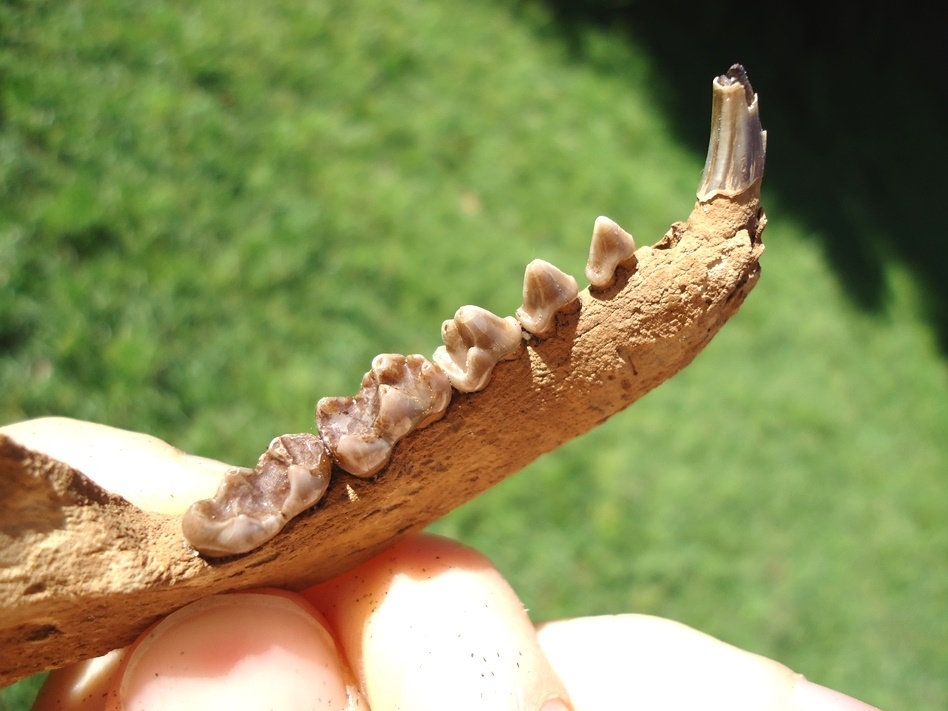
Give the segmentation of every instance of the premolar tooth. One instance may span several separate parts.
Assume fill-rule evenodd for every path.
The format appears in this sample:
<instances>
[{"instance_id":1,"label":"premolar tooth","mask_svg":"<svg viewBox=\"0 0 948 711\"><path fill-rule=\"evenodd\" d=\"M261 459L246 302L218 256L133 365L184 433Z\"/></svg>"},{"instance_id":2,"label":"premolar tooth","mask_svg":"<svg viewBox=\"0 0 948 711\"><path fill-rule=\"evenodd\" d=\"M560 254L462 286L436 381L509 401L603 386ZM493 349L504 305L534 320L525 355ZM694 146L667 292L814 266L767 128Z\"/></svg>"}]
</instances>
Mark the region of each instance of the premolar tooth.
<instances>
[{"instance_id":1,"label":"premolar tooth","mask_svg":"<svg viewBox=\"0 0 948 711\"><path fill-rule=\"evenodd\" d=\"M497 362L514 356L519 350L522 343L522 331L519 323L512 317L502 318L480 307L469 305L459 308L453 320L444 321L442 327L443 346L438 348L433 355L434 362L444 371L454 388L461 392L475 392L483 389L489 381L493 368Z\"/></svg>"},{"instance_id":2,"label":"premolar tooth","mask_svg":"<svg viewBox=\"0 0 948 711\"><path fill-rule=\"evenodd\" d=\"M551 264L537 258L528 264L525 273L523 291L523 305L517 310L516 315L523 329L538 337L546 337L552 333L555 325L555 314L569 304L578 298L578 284L572 276L566 274Z\"/></svg>"},{"instance_id":3,"label":"premolar tooth","mask_svg":"<svg viewBox=\"0 0 948 711\"><path fill-rule=\"evenodd\" d=\"M753 90L743 67L735 63L726 74L713 79L713 98L710 142L706 162L697 194L699 201L706 202L716 195L733 196L742 193L763 177L766 151L766 132L761 129L757 95Z\"/></svg>"},{"instance_id":4,"label":"premolar tooth","mask_svg":"<svg viewBox=\"0 0 948 711\"><path fill-rule=\"evenodd\" d=\"M316 503L325 494L330 478L331 462L323 442L314 434L303 433L276 437L260 458L255 469L236 467L229 469L213 498L199 501L192 505L184 515L182 525L184 535L189 544L204 555L215 557L244 553L259 546L277 534L289 520Z\"/></svg>"},{"instance_id":5,"label":"premolar tooth","mask_svg":"<svg viewBox=\"0 0 948 711\"><path fill-rule=\"evenodd\" d=\"M612 220L604 216L599 216L595 221L585 275L592 286L599 289L607 288L614 283L616 267L621 266L631 268L635 263L635 243L633 237Z\"/></svg>"},{"instance_id":6,"label":"premolar tooth","mask_svg":"<svg viewBox=\"0 0 948 711\"><path fill-rule=\"evenodd\" d=\"M321 437L332 457L341 468L356 476L371 477L383 468L390 458L394 444L411 431L427 426L442 417L450 401L451 385L445 373L436 365L419 355L381 354L373 360L371 369L363 378L360 390L354 397L337 397L323 398L317 403L316 418Z\"/></svg>"}]
</instances>

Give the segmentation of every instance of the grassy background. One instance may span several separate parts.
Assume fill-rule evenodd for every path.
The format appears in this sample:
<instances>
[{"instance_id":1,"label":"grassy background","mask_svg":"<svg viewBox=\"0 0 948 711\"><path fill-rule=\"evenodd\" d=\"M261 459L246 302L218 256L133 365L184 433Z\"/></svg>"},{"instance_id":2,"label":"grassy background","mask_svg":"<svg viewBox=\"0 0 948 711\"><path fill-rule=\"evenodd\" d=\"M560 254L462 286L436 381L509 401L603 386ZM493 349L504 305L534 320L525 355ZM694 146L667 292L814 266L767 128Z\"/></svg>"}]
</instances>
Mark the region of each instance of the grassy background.
<instances>
[{"instance_id":1,"label":"grassy background","mask_svg":"<svg viewBox=\"0 0 948 711\"><path fill-rule=\"evenodd\" d=\"M589 7L577 16L550 5L413 1L270 3L238 8L227 2L22 2L0 4L0 423L56 413L149 432L192 452L250 464L275 433L310 429L316 398L353 392L376 352L431 353L440 342L438 326L465 302L506 315L518 307L523 266L537 256L581 276L594 217L606 213L648 245L690 211L704 155L692 125L707 125L711 79L737 57L719 40L723 61L644 31L658 19ZM820 134L800 78L788 89L776 61L749 45L744 59L758 88L771 148L764 200L770 220L762 281L737 317L687 371L591 434L560 449L433 527L486 551L512 582L536 618L636 610L678 619L887 709L948 707L948 491L948 391L940 288L925 249L940 250L906 191L839 188L829 177L864 174L839 159L819 166L820 146L799 137ZM25 708L35 679L0 694L0 707Z\"/></svg>"}]
</instances>

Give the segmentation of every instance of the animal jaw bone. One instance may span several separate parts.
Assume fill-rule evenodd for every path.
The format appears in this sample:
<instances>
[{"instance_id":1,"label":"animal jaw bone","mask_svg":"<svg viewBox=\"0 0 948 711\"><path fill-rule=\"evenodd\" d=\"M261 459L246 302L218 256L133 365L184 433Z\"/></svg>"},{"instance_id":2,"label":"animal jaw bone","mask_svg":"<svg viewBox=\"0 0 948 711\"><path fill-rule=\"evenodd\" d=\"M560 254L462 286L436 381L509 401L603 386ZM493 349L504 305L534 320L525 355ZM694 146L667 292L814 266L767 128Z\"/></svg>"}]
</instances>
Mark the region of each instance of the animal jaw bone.
<instances>
[{"instance_id":1,"label":"animal jaw bone","mask_svg":"<svg viewBox=\"0 0 948 711\"><path fill-rule=\"evenodd\" d=\"M675 224L656 245L636 251L637 264L608 290L580 293L581 309L560 315L557 330L544 340L530 339L516 358L497 363L487 389L468 395L456 395L442 419L402 440L385 471L374 481L334 475L324 498L311 515L297 517L271 542L242 556L210 562L182 546L180 517L144 511L105 491L68 465L25 447L0 432L0 685L39 671L95 656L129 643L155 619L197 599L222 592L268 585L299 589L341 573L467 501L540 456L618 412L689 364L738 308L758 280L764 218L759 206L760 175L752 172L731 187L744 186L743 192L702 191L688 221ZM741 140L736 151L712 143L715 160L763 166L763 141ZM736 138L737 129L723 124L744 119L714 101L718 140ZM29 530L7 525L25 510L34 522ZM709 173L745 176L744 171L713 168ZM730 80L747 94L747 87L738 76ZM716 80L715 92L731 88Z\"/></svg>"}]
</instances>

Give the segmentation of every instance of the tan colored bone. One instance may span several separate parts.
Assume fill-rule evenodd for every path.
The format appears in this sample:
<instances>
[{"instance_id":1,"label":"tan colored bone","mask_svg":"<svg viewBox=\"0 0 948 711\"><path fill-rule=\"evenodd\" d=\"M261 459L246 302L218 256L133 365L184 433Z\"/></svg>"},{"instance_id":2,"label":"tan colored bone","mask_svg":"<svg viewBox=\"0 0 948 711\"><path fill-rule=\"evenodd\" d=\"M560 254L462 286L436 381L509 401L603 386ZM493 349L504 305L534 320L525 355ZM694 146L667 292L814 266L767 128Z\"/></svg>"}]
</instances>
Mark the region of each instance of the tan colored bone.
<instances>
[{"instance_id":1,"label":"tan colored bone","mask_svg":"<svg viewBox=\"0 0 948 711\"><path fill-rule=\"evenodd\" d=\"M517 320L511 317L502 318L480 307L468 305L460 308L456 313L454 319L445 321L442 326L442 337L445 345L434 351L433 360L445 373L456 390L463 393L479 391L486 387L494 367L499 361L515 357L522 344L522 330Z\"/></svg>"},{"instance_id":2,"label":"tan colored bone","mask_svg":"<svg viewBox=\"0 0 948 711\"><path fill-rule=\"evenodd\" d=\"M676 223L656 245L638 249L636 268L606 292L580 294L581 310L562 316L562 326L544 341L530 340L516 358L498 363L485 390L456 396L442 419L402 440L388 465L373 482L335 473L325 496L313 512L297 518L269 543L243 556L208 562L183 545L180 516L147 512L100 488L73 468L0 432L0 686L30 674L101 654L129 643L153 621L197 599L222 592L266 585L298 589L332 577L378 553L403 535L419 530L561 444L585 432L620 411L689 364L738 308L758 281L764 219L759 206L759 177L749 177L742 192L701 197L686 222ZM719 149L712 143L712 153L738 161L757 158Z\"/></svg>"}]
</instances>

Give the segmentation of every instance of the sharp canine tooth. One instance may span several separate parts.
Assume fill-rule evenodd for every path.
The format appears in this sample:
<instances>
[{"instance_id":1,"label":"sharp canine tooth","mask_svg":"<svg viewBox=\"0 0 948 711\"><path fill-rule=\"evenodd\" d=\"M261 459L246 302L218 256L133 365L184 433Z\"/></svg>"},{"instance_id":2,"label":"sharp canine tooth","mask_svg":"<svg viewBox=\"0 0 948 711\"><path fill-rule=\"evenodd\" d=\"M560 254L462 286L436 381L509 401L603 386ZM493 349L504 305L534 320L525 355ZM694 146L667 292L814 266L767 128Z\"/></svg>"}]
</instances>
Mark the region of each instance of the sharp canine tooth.
<instances>
[{"instance_id":1,"label":"sharp canine tooth","mask_svg":"<svg viewBox=\"0 0 948 711\"><path fill-rule=\"evenodd\" d=\"M585 275L592 286L601 290L614 284L616 268L620 265L630 269L635 263L635 243L633 237L612 220L604 216L600 216L595 221Z\"/></svg>"},{"instance_id":2,"label":"sharp canine tooth","mask_svg":"<svg viewBox=\"0 0 948 711\"><path fill-rule=\"evenodd\" d=\"M441 418L450 402L451 384L442 369L419 355L381 354L373 360L371 369L363 378L360 390L354 397L323 398L317 403L316 418L321 437L332 457L341 468L356 476L371 477L383 468L390 458L393 446L400 438Z\"/></svg>"},{"instance_id":3,"label":"sharp canine tooth","mask_svg":"<svg viewBox=\"0 0 948 711\"><path fill-rule=\"evenodd\" d=\"M257 547L277 534L289 520L314 504L323 496L328 486L332 463L320 438L308 433L276 437L260 458L255 469L236 467L228 470L214 497L194 503L183 516L182 529L188 543L203 554L214 557L244 553Z\"/></svg>"},{"instance_id":4,"label":"sharp canine tooth","mask_svg":"<svg viewBox=\"0 0 948 711\"><path fill-rule=\"evenodd\" d=\"M520 325L513 317L502 318L480 307L469 305L459 308L453 320L444 321L442 327L443 346L438 348L433 355L433 361L444 371L454 388L461 392L475 392L483 389L488 383L495 364L499 361L512 357L518 352L522 342L522 333Z\"/></svg>"},{"instance_id":5,"label":"sharp canine tooth","mask_svg":"<svg viewBox=\"0 0 948 711\"><path fill-rule=\"evenodd\" d=\"M766 151L766 132L761 129L757 98L742 66L734 64L725 75L716 77L713 81L713 99L710 142L706 162L697 194L699 201L706 202L716 195L735 196L745 191L763 177Z\"/></svg>"},{"instance_id":6,"label":"sharp canine tooth","mask_svg":"<svg viewBox=\"0 0 948 711\"><path fill-rule=\"evenodd\" d=\"M552 333L555 325L555 314L578 298L578 286L576 280L549 263L537 258L527 265L525 273L523 291L523 305L517 310L516 315L523 329L538 337L546 337Z\"/></svg>"}]
</instances>

